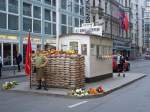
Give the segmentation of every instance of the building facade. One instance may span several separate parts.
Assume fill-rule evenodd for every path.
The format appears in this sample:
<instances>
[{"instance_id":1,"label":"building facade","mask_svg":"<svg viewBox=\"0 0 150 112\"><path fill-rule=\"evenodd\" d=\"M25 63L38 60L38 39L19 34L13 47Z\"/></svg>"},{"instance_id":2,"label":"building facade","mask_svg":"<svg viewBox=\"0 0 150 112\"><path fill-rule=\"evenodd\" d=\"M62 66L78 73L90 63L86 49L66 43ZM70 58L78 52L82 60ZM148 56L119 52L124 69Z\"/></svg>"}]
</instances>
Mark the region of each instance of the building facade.
<instances>
[{"instance_id":1,"label":"building facade","mask_svg":"<svg viewBox=\"0 0 150 112\"><path fill-rule=\"evenodd\" d=\"M106 36L112 38L113 40L113 49L114 53L118 52L118 51L123 53L124 55L129 56L130 54L131 43L130 32L130 27L128 28L128 32L127 32L122 28L121 23L121 16L122 14L126 14L128 18L128 21L130 21L129 15L130 9L130 0L88 0L90 1L90 5L91 15L90 13L89 17L85 17L89 19L85 19L91 21L89 22L93 22L97 25L102 25L103 27L103 36L106 37Z\"/></svg>"},{"instance_id":2,"label":"building facade","mask_svg":"<svg viewBox=\"0 0 150 112\"><path fill-rule=\"evenodd\" d=\"M144 18L145 34L144 41L144 46L146 50L147 48L147 51L150 47L150 0L145 0L144 6L145 4Z\"/></svg>"},{"instance_id":3,"label":"building facade","mask_svg":"<svg viewBox=\"0 0 150 112\"><path fill-rule=\"evenodd\" d=\"M143 17L144 11L143 13L144 9L143 5L144 1L143 3L142 0L131 0L131 35L132 41L131 48L132 54L131 52L132 58L134 58L142 54L143 50L144 32L143 25L144 25L144 21Z\"/></svg>"},{"instance_id":4,"label":"building facade","mask_svg":"<svg viewBox=\"0 0 150 112\"><path fill-rule=\"evenodd\" d=\"M59 34L63 34L70 33L72 32L74 27L77 27L81 25L84 21L85 17L84 18L85 10L85 4L84 0L60 0L59 4L57 4L56 0L1 0L0 3L0 51L0 55L2 58L3 65L14 65L16 64L15 60L16 54L20 52L25 58L25 51L27 40L27 36L30 29L31 35L32 49L34 50L38 49L43 48L43 45L50 45L55 46L56 42L55 38L56 36L56 24L57 24L56 20L56 16L58 12L56 12L56 5L58 5L59 9L59 30Z\"/></svg>"},{"instance_id":5,"label":"building facade","mask_svg":"<svg viewBox=\"0 0 150 112\"><path fill-rule=\"evenodd\" d=\"M125 55L130 57L130 59L133 59L140 55L143 51L144 35L144 22L143 15L144 10L143 3L145 3L141 0L87 0L87 3L89 3L89 5L86 4L87 9L89 9L89 11L90 12L86 11L87 12L91 14L86 14L86 22L93 22L98 25L98 24L103 26L103 36L107 36L108 37L113 38L113 49L114 53L118 52L119 51L123 53ZM122 18L122 14L126 14L128 18L128 31L126 32L122 26L121 20Z\"/></svg>"}]
</instances>

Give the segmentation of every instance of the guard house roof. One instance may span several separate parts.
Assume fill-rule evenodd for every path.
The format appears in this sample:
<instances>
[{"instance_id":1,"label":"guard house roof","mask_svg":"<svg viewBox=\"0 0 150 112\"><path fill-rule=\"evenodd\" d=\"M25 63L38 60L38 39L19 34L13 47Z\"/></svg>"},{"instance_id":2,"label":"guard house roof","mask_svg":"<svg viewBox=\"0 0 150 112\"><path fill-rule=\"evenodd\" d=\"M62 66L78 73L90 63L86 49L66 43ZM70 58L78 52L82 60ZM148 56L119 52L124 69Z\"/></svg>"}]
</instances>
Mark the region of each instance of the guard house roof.
<instances>
[{"instance_id":1,"label":"guard house roof","mask_svg":"<svg viewBox=\"0 0 150 112\"><path fill-rule=\"evenodd\" d=\"M58 37L62 38L66 36L67 36L80 35L93 37L98 38L104 38L107 39L105 38L110 39L112 40L112 38L110 37L105 37L97 35L91 34L87 34L75 33L71 33L69 34L61 35Z\"/></svg>"}]
</instances>

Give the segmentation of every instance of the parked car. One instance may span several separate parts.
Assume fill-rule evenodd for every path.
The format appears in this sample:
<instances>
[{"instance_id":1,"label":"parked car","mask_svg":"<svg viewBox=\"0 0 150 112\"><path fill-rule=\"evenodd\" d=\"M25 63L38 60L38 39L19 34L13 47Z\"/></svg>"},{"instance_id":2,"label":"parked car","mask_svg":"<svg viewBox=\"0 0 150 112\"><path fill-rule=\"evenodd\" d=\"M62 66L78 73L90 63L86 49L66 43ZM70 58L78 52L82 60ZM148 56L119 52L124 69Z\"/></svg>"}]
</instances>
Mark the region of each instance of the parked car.
<instances>
[{"instance_id":1,"label":"parked car","mask_svg":"<svg viewBox=\"0 0 150 112\"><path fill-rule=\"evenodd\" d=\"M112 64L113 72L117 72L118 70L117 59L117 55L113 55L112 60ZM129 61L125 60L124 67L125 67L125 71L129 71L130 69L130 65Z\"/></svg>"}]
</instances>

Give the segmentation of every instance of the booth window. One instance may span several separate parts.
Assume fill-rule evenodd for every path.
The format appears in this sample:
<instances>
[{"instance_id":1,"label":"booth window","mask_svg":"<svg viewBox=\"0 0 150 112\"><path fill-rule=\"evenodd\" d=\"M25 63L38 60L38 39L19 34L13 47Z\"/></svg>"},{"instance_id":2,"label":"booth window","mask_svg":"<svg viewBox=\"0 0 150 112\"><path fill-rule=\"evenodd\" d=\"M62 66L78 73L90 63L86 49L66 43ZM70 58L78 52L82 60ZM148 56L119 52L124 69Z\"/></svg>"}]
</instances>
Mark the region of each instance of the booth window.
<instances>
[{"instance_id":1,"label":"booth window","mask_svg":"<svg viewBox=\"0 0 150 112\"><path fill-rule=\"evenodd\" d=\"M78 53L78 42L70 42L70 50L76 50L74 51Z\"/></svg>"},{"instance_id":2,"label":"booth window","mask_svg":"<svg viewBox=\"0 0 150 112\"><path fill-rule=\"evenodd\" d=\"M98 60L99 58L99 45L96 45L96 56Z\"/></svg>"},{"instance_id":3,"label":"booth window","mask_svg":"<svg viewBox=\"0 0 150 112\"><path fill-rule=\"evenodd\" d=\"M87 55L87 44L81 44L81 54L83 55Z\"/></svg>"},{"instance_id":4,"label":"booth window","mask_svg":"<svg viewBox=\"0 0 150 112\"><path fill-rule=\"evenodd\" d=\"M96 55L96 45L92 44L91 45L91 55L94 56Z\"/></svg>"}]
</instances>

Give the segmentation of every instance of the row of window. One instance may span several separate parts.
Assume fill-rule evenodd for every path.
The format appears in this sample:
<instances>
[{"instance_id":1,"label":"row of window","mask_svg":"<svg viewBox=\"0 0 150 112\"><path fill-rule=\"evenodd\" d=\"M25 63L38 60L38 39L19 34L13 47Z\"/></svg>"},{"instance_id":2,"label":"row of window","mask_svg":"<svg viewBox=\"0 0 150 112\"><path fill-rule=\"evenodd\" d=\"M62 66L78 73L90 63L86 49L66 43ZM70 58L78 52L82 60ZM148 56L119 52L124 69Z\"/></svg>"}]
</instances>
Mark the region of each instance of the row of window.
<instances>
[{"instance_id":1,"label":"row of window","mask_svg":"<svg viewBox=\"0 0 150 112\"><path fill-rule=\"evenodd\" d=\"M0 24L0 28L7 29L7 28L11 30L18 30L19 28L19 24L18 24L19 22L18 21L19 17L15 15L8 14L8 15L4 13L0 13L0 17L1 19ZM74 19L74 26L73 23L73 17L65 15L66 14L62 14L61 25L61 32L62 34L71 33L73 30L73 26L78 27L79 27L79 23L81 25L84 21L83 19L75 18ZM29 31L29 29L35 33L41 33L41 20L29 18L27 17L23 17L23 31ZM56 35L56 23L52 22L54 23L48 21L44 21L44 24L45 34L49 34ZM7 23L7 15L8 17L8 26ZM68 17L68 21L67 23L67 19ZM33 28L32 26L33 24Z\"/></svg>"},{"instance_id":2,"label":"row of window","mask_svg":"<svg viewBox=\"0 0 150 112\"><path fill-rule=\"evenodd\" d=\"M75 0L74 2L74 6L73 3L73 1L71 0L61 0L61 8L68 11L73 12L76 14L79 14L84 16L84 11L83 0L80 0L80 4L79 5L79 0ZM74 12L73 10L74 8Z\"/></svg>"},{"instance_id":3,"label":"row of window","mask_svg":"<svg viewBox=\"0 0 150 112\"><path fill-rule=\"evenodd\" d=\"M54 17L52 18L53 22L56 22L56 12L54 11L49 10L51 9L44 9L44 16L45 20L51 21L51 17ZM28 16L32 17L30 16L32 16L31 8L32 10L32 5L27 3L23 3L23 15ZM41 7L35 6L33 6L33 17L36 18L41 19Z\"/></svg>"},{"instance_id":4,"label":"row of window","mask_svg":"<svg viewBox=\"0 0 150 112\"><path fill-rule=\"evenodd\" d=\"M14 13L18 13L18 0L8 0L8 11ZM1 0L0 3L0 10L5 11L6 11L6 0Z\"/></svg>"},{"instance_id":5,"label":"row of window","mask_svg":"<svg viewBox=\"0 0 150 112\"><path fill-rule=\"evenodd\" d=\"M8 0L8 10L9 12L18 13L18 2L19 4L18 0ZM1 0L0 3L0 10L6 11L6 5L7 7L6 3L6 0ZM50 5L53 4L51 5L56 6L56 0L44 0L45 3ZM23 7L27 7L27 8L29 7L25 4L23 4ZM35 0L38 1L42 1L40 0Z\"/></svg>"},{"instance_id":6,"label":"row of window","mask_svg":"<svg viewBox=\"0 0 150 112\"><path fill-rule=\"evenodd\" d=\"M12 13L18 13L18 0L8 0L8 11ZM66 9L71 12L72 12L73 4L72 5L72 0L61 0L61 8L66 10ZM32 16L32 4L31 4L24 2L23 5L23 15L30 16ZM80 5L75 2L74 5L74 12L77 14L84 15L84 6ZM41 18L41 7L35 6L33 7L34 13L34 17L39 18ZM0 10L5 11L6 11L6 0L1 0L0 5ZM51 0L45 0L45 3L50 4L51 4ZM52 2L55 7L56 4L56 0L52 0L54 1ZM82 2L83 4L83 1Z\"/></svg>"}]
</instances>

